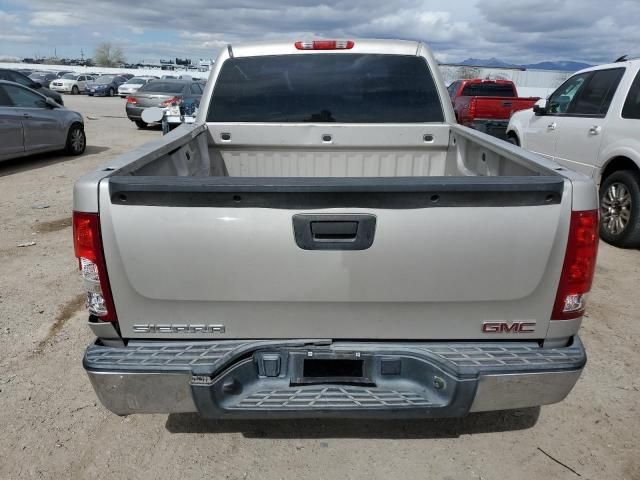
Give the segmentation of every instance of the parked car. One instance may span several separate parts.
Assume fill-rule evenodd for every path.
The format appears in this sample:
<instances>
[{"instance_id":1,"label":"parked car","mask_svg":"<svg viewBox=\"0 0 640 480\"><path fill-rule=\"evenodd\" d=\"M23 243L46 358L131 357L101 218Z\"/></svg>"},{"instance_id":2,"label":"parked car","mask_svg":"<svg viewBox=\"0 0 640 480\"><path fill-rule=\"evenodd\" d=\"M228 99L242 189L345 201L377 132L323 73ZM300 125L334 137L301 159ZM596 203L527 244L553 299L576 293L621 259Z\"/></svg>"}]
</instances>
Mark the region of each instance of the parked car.
<instances>
[{"instance_id":1,"label":"parked car","mask_svg":"<svg viewBox=\"0 0 640 480\"><path fill-rule=\"evenodd\" d=\"M222 49L194 124L182 126L151 143L128 152L79 179L74 188L73 213L74 246L84 281L90 326L98 338L88 346L82 363L102 404L116 414L190 412L213 418L417 417L461 417L473 412L531 407L560 401L572 390L587 360L578 333L596 264L598 191L590 178L494 138L457 124L437 63L427 46L418 42L356 39L247 44ZM142 88L168 84L161 79Z\"/></svg>"},{"instance_id":2,"label":"parked car","mask_svg":"<svg viewBox=\"0 0 640 480\"><path fill-rule=\"evenodd\" d=\"M28 76L34 81L40 83L43 87L49 88L51 81L57 78L56 74L49 72L34 72Z\"/></svg>"},{"instance_id":3,"label":"parked car","mask_svg":"<svg viewBox=\"0 0 640 480\"><path fill-rule=\"evenodd\" d=\"M83 74L67 73L60 78L52 81L51 84L51 89L58 92L69 93L76 95L80 93L85 93L87 83L94 81L94 77Z\"/></svg>"},{"instance_id":4,"label":"parked car","mask_svg":"<svg viewBox=\"0 0 640 480\"><path fill-rule=\"evenodd\" d=\"M452 101L457 121L461 124L494 136L498 138L506 139L506 129L512 113L521 110L531 108L540 97L519 98L515 84L511 81L505 80L491 80L473 79L471 80L459 80L452 83L448 88L449 94Z\"/></svg>"},{"instance_id":5,"label":"parked car","mask_svg":"<svg viewBox=\"0 0 640 480\"><path fill-rule=\"evenodd\" d=\"M618 247L640 247L640 59L593 67L576 73L565 82L547 100L541 100L531 109L514 114L509 124L507 133L511 142L555 161L563 166L583 173L593 178L600 187L600 235L603 240Z\"/></svg>"},{"instance_id":6,"label":"parked car","mask_svg":"<svg viewBox=\"0 0 640 480\"><path fill-rule=\"evenodd\" d=\"M135 77L135 75L130 73L121 73L117 75L120 76L126 79L127 81Z\"/></svg>"},{"instance_id":7,"label":"parked car","mask_svg":"<svg viewBox=\"0 0 640 480\"><path fill-rule=\"evenodd\" d=\"M140 128L146 128L148 124L142 120L142 112L145 108L152 107L167 107L173 105L179 106L183 101L190 100L195 100L199 101L203 93L203 87L202 83L190 80L158 79L144 85L135 93L127 98L126 109L127 117L132 121Z\"/></svg>"},{"instance_id":8,"label":"parked car","mask_svg":"<svg viewBox=\"0 0 640 480\"><path fill-rule=\"evenodd\" d=\"M70 155L80 155L86 150L86 136L84 130L84 123L81 114L67 109L51 99L33 90L16 83L0 80L0 161L48 151L63 150Z\"/></svg>"},{"instance_id":9,"label":"parked car","mask_svg":"<svg viewBox=\"0 0 640 480\"><path fill-rule=\"evenodd\" d=\"M43 85L20 72L9 69L0 69L0 80L3 80L18 83L28 88L32 89L45 96L51 98L59 104L64 105L61 95L57 92L43 86Z\"/></svg>"},{"instance_id":10,"label":"parked car","mask_svg":"<svg viewBox=\"0 0 640 480\"><path fill-rule=\"evenodd\" d=\"M86 86L87 92L89 96L113 96L117 93L119 86L126 82L126 78L116 75L102 75L87 83Z\"/></svg>"},{"instance_id":11,"label":"parked car","mask_svg":"<svg viewBox=\"0 0 640 480\"><path fill-rule=\"evenodd\" d=\"M135 77L130 79L125 83L119 86L118 93L122 98L126 98L127 96L132 94L138 91L142 86L158 77L140 76L142 77Z\"/></svg>"}]
</instances>

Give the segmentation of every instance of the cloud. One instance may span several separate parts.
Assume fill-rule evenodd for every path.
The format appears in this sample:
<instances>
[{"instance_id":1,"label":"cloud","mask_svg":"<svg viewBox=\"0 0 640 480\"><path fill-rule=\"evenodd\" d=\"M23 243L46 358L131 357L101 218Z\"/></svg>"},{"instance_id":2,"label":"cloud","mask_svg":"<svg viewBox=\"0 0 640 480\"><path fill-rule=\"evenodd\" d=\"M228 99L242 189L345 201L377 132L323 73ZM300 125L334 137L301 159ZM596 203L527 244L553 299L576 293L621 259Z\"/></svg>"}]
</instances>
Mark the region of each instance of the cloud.
<instances>
[{"instance_id":1,"label":"cloud","mask_svg":"<svg viewBox=\"0 0 640 480\"><path fill-rule=\"evenodd\" d=\"M52 11L41 11L33 14L29 23L31 25L35 27L66 27L82 25L88 21L75 14L66 12Z\"/></svg>"},{"instance_id":2,"label":"cloud","mask_svg":"<svg viewBox=\"0 0 640 480\"><path fill-rule=\"evenodd\" d=\"M0 41L8 43L10 42L19 43L30 43L36 40L38 36L25 34L8 32L0 32Z\"/></svg>"},{"instance_id":3,"label":"cloud","mask_svg":"<svg viewBox=\"0 0 640 480\"><path fill-rule=\"evenodd\" d=\"M99 16L89 16L84 0L58 0L54 12L49 0L31 0L17 13L6 6L0 13L0 24L21 24L35 29L41 44L29 46L33 49L55 44L59 50L90 50L98 40L124 39L125 52L133 62L139 54L148 57L172 56L211 57L225 44L268 39L327 38L399 38L426 41L441 59L457 61L470 57L497 57L514 62L566 59L602 62L628 52L633 53L640 40L640 30L636 26L640 13L640 1L624 0L616 2L615 8L600 0L521 0L509 3L502 0L459 0L452 2L433 0L289 0L268 3L263 0L209 1L203 4L202 0L156 0L152 3L134 3L129 0L94 0L91 4L91 12L100 12ZM21 50L19 40L4 40L1 50L11 54ZM0 35L13 35L26 41L29 34L0 27Z\"/></svg>"},{"instance_id":4,"label":"cloud","mask_svg":"<svg viewBox=\"0 0 640 480\"><path fill-rule=\"evenodd\" d=\"M0 10L0 46L3 48L1 52L4 57L13 57L14 55L7 47L7 45L16 44L27 44L33 42L37 37L35 32L21 26L20 18L17 14L12 14L3 10Z\"/></svg>"},{"instance_id":5,"label":"cloud","mask_svg":"<svg viewBox=\"0 0 640 480\"><path fill-rule=\"evenodd\" d=\"M392 13L372 19L368 22L358 26L353 30L360 36L383 37L387 38L400 37L404 39L422 39L431 45L457 43L469 38L473 33L468 23L455 20L449 12L441 11L422 11L410 10Z\"/></svg>"},{"instance_id":6,"label":"cloud","mask_svg":"<svg viewBox=\"0 0 640 480\"><path fill-rule=\"evenodd\" d=\"M18 16L14 14L11 14L5 11L1 10L0 11L0 25L10 24L11 23L15 22L18 20Z\"/></svg>"},{"instance_id":7,"label":"cloud","mask_svg":"<svg viewBox=\"0 0 640 480\"><path fill-rule=\"evenodd\" d=\"M546 58L554 59L567 58L596 62L608 62L625 53L634 53L640 41L640 31L637 27L637 20L640 16L640 4L635 1L624 0L615 4L615 8L610 4L596 0L527 0L510 4L506 9L503 0L485 0L477 4L483 19L480 26L484 38L496 45L503 44L512 56L524 53L539 59Z\"/></svg>"}]
</instances>

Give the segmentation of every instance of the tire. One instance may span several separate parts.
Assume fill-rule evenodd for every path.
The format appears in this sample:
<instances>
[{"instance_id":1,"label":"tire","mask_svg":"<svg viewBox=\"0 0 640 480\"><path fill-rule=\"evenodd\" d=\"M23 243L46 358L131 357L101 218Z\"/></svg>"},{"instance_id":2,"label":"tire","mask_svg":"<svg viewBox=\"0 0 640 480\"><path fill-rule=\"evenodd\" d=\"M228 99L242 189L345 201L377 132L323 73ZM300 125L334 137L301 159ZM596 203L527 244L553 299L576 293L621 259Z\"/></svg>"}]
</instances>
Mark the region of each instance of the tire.
<instances>
[{"instance_id":1,"label":"tire","mask_svg":"<svg viewBox=\"0 0 640 480\"><path fill-rule=\"evenodd\" d=\"M88 96L94 96L94 94L90 93L88 93Z\"/></svg>"},{"instance_id":2,"label":"tire","mask_svg":"<svg viewBox=\"0 0 640 480\"><path fill-rule=\"evenodd\" d=\"M69 155L75 156L80 155L85 152L86 146L86 135L82 125L76 123L71 126L68 133L67 138L65 149L65 152Z\"/></svg>"},{"instance_id":3,"label":"tire","mask_svg":"<svg viewBox=\"0 0 640 480\"><path fill-rule=\"evenodd\" d=\"M640 175L634 170L621 170L613 173L604 179L600 188L600 237L606 242L612 245L623 248L635 248L640 247Z\"/></svg>"},{"instance_id":4,"label":"tire","mask_svg":"<svg viewBox=\"0 0 640 480\"><path fill-rule=\"evenodd\" d=\"M520 143L517 136L514 134L509 134L506 141L516 146L520 146Z\"/></svg>"},{"instance_id":5,"label":"tire","mask_svg":"<svg viewBox=\"0 0 640 480\"><path fill-rule=\"evenodd\" d=\"M79 90L78 86L74 85L72 88L71 93L73 95L77 95L79 94Z\"/></svg>"},{"instance_id":6,"label":"tire","mask_svg":"<svg viewBox=\"0 0 640 480\"><path fill-rule=\"evenodd\" d=\"M109 97L113 97L114 96L114 92L113 88L109 88L108 91L108 95Z\"/></svg>"},{"instance_id":7,"label":"tire","mask_svg":"<svg viewBox=\"0 0 640 480\"><path fill-rule=\"evenodd\" d=\"M136 126L140 129L146 129L148 126L149 125L145 122L141 120L135 120L135 122Z\"/></svg>"}]
</instances>

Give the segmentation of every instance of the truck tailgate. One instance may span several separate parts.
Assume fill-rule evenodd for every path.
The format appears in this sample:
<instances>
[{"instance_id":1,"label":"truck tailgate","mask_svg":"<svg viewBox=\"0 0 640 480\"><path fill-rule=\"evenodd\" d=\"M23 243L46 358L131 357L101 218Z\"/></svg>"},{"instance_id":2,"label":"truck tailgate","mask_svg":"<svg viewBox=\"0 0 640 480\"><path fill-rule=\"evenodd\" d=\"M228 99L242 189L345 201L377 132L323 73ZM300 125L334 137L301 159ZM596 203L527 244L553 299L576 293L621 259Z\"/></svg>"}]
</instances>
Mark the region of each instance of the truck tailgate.
<instances>
[{"instance_id":1,"label":"truck tailgate","mask_svg":"<svg viewBox=\"0 0 640 480\"><path fill-rule=\"evenodd\" d=\"M513 112L532 108L538 98L521 98L499 97L474 97L476 102L474 118L483 119L508 120Z\"/></svg>"},{"instance_id":2,"label":"truck tailgate","mask_svg":"<svg viewBox=\"0 0 640 480\"><path fill-rule=\"evenodd\" d=\"M120 329L124 338L214 338L483 339L482 322L534 322L531 333L506 332L501 337L544 338L564 256L570 214L571 184L558 177L453 177L293 179L238 178L112 177L100 183L100 215L104 251ZM358 250L348 246L367 227L371 243ZM310 246L299 242L315 227ZM373 228L360 221L373 218Z\"/></svg>"}]
</instances>

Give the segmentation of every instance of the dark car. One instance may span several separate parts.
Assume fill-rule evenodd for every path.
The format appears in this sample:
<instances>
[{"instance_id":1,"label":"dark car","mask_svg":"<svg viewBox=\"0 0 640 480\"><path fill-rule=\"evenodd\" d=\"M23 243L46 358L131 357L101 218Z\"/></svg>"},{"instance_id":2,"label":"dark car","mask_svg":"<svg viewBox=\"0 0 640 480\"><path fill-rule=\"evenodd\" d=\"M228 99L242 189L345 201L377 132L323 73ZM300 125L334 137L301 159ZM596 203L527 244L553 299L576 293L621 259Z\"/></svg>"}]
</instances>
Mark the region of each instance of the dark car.
<instances>
[{"instance_id":1,"label":"dark car","mask_svg":"<svg viewBox=\"0 0 640 480\"><path fill-rule=\"evenodd\" d=\"M39 82L34 80L20 72L9 69L0 69L0 80L14 82L37 91L39 93L54 100L60 105L64 105L63 100L60 94L45 87Z\"/></svg>"},{"instance_id":2,"label":"dark car","mask_svg":"<svg viewBox=\"0 0 640 480\"><path fill-rule=\"evenodd\" d=\"M127 98L126 110L127 116L130 120L136 123L139 128L146 128L147 124L141 118L142 112L145 108L154 107L167 107L173 105L180 105L184 102L189 103L199 102L203 92L203 83L191 80L158 79L148 83L140 88L138 91Z\"/></svg>"},{"instance_id":3,"label":"dark car","mask_svg":"<svg viewBox=\"0 0 640 480\"><path fill-rule=\"evenodd\" d=\"M101 75L92 82L88 82L86 85L86 91L89 96L107 96L111 97L117 94L118 88L119 86L127 81L124 77L117 75Z\"/></svg>"},{"instance_id":4,"label":"dark car","mask_svg":"<svg viewBox=\"0 0 640 480\"><path fill-rule=\"evenodd\" d=\"M57 78L57 74L50 72L34 72L28 76L34 81L40 83L43 87L49 88L51 81Z\"/></svg>"}]
</instances>

